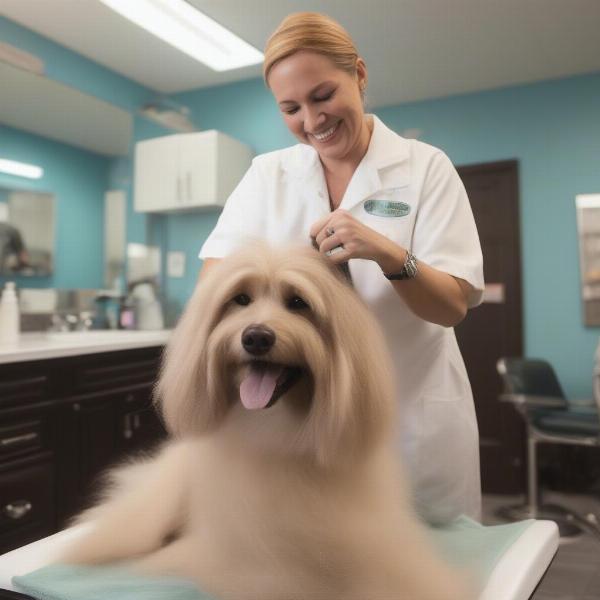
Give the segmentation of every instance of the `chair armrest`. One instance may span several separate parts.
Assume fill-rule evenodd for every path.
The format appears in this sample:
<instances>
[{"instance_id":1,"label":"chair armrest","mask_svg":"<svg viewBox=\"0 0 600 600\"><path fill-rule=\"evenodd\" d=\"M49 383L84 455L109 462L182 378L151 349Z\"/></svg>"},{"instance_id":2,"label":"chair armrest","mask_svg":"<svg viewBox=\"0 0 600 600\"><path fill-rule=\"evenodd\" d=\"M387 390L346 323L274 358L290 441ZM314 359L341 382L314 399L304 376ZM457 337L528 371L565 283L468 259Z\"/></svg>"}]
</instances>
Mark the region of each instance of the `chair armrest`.
<instances>
[{"instance_id":1,"label":"chair armrest","mask_svg":"<svg viewBox=\"0 0 600 600\"><path fill-rule=\"evenodd\" d=\"M547 408L566 409L566 402L563 398L551 396L543 396L523 394L501 394L499 398L502 401L509 402L521 407L542 408Z\"/></svg>"}]
</instances>

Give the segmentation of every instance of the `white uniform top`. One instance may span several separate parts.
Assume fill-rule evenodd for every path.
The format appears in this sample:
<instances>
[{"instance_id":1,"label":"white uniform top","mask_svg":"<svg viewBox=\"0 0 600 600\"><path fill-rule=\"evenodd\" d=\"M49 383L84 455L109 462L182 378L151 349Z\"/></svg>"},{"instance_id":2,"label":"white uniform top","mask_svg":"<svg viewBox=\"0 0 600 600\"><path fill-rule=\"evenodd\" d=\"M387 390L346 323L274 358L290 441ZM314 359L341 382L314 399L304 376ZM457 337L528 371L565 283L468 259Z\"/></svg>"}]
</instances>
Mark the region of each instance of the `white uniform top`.
<instances>
[{"instance_id":1,"label":"white uniform top","mask_svg":"<svg viewBox=\"0 0 600 600\"><path fill-rule=\"evenodd\" d=\"M376 263L370 260L352 259L349 264L354 287L379 319L391 351L397 376L398 400L401 407L399 445L413 483L416 508L430 522L444 522L462 513L478 519L480 515L480 486L478 434L471 389L453 329L427 322L412 313L397 294ZM413 252L418 259L437 269L468 281L475 288L469 300L470 308L480 303L483 287L482 255L472 212L463 184L447 156L440 150L418 141L404 139L386 127L376 116L368 151L354 173L340 205L357 219ZM224 257L250 238L261 238L273 244L296 242L310 244L309 231L312 224L330 212L329 199L324 173L316 151L309 145L299 144L292 147L258 156L227 202L215 228L201 248L200 258Z\"/></svg>"}]
</instances>

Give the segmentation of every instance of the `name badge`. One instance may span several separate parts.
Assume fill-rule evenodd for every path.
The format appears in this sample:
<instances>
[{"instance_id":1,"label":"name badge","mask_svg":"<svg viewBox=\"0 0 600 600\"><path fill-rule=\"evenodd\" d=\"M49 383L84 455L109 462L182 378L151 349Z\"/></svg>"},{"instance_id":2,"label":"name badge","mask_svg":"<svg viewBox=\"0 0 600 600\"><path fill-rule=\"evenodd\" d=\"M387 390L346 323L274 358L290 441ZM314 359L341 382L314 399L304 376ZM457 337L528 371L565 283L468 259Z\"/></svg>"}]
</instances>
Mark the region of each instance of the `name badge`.
<instances>
[{"instance_id":1,"label":"name badge","mask_svg":"<svg viewBox=\"0 0 600 600\"><path fill-rule=\"evenodd\" d=\"M410 212L411 208L408 204L398 201L383 200L377 199L370 199L365 202L363 206L365 211L370 214L376 216L395 218L407 216Z\"/></svg>"}]
</instances>

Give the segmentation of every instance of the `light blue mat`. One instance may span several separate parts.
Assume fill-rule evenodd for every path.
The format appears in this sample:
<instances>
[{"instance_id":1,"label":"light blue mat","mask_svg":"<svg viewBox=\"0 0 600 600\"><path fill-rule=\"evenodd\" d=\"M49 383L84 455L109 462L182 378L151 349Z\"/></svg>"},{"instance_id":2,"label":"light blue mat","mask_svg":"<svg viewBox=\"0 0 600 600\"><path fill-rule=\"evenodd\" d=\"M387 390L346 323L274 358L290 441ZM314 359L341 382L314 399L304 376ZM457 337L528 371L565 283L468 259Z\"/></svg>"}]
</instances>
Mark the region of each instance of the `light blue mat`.
<instances>
[{"instance_id":1,"label":"light blue mat","mask_svg":"<svg viewBox=\"0 0 600 600\"><path fill-rule=\"evenodd\" d=\"M209 596L200 592L192 582L175 578L142 577L135 575L123 568L111 566L87 566L51 565L22 576L13 577L12 582L19 590L40 600L212 600Z\"/></svg>"},{"instance_id":2,"label":"light blue mat","mask_svg":"<svg viewBox=\"0 0 600 600\"><path fill-rule=\"evenodd\" d=\"M434 543L449 563L468 570L476 575L480 582L485 582L489 577L498 561L509 548L535 520L531 519L507 524L491 526L484 526L463 515L451 523L442 527L429 529Z\"/></svg>"},{"instance_id":3,"label":"light blue mat","mask_svg":"<svg viewBox=\"0 0 600 600\"><path fill-rule=\"evenodd\" d=\"M62 565L52 565L12 579L14 585L24 592L40 600L212 600L209 596L199 591L191 582L174 578L151 578L134 575L122 567L100 566L90 567ZM447 526L429 529L434 543L449 562L473 572L480 582L485 582L499 559L533 521L529 520L499 526L483 526L465 517L461 517Z\"/></svg>"}]
</instances>

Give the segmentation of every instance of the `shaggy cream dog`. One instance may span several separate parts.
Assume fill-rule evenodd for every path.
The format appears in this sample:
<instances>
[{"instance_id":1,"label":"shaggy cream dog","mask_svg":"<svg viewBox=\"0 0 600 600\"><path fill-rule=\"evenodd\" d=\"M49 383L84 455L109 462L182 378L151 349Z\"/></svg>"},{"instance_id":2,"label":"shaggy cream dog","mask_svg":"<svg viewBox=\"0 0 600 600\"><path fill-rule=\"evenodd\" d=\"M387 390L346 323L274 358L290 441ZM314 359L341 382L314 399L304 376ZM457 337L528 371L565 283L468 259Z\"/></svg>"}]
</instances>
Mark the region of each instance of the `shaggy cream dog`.
<instances>
[{"instance_id":1,"label":"shaggy cream dog","mask_svg":"<svg viewBox=\"0 0 600 600\"><path fill-rule=\"evenodd\" d=\"M312 249L273 249L258 244L218 263L198 286L170 341L157 390L163 417L174 438L153 458L115 471L102 501L78 519L90 523L90 531L61 558L66 563L98 563L121 560L144 573L177 575L195 580L203 590L222 600L469 600L462 579L436 556L410 506L391 440L395 409L387 353L377 323L341 275Z\"/></svg>"}]
</instances>

